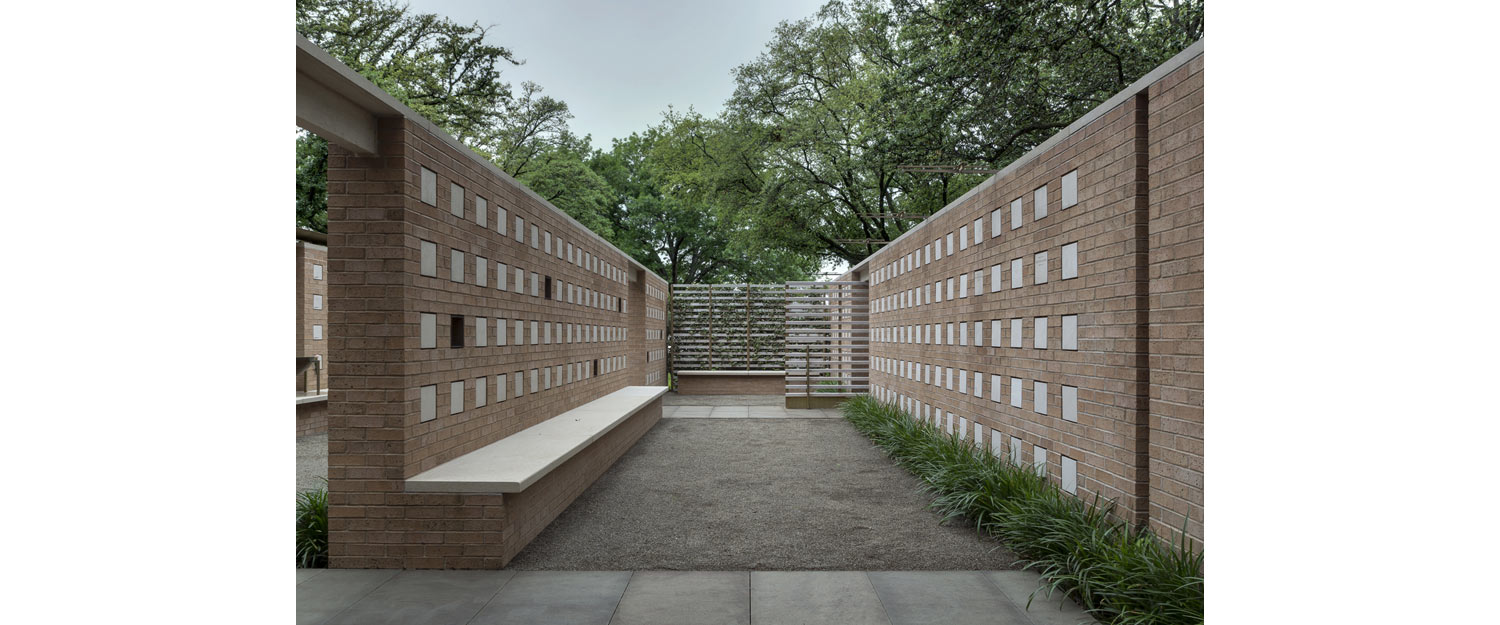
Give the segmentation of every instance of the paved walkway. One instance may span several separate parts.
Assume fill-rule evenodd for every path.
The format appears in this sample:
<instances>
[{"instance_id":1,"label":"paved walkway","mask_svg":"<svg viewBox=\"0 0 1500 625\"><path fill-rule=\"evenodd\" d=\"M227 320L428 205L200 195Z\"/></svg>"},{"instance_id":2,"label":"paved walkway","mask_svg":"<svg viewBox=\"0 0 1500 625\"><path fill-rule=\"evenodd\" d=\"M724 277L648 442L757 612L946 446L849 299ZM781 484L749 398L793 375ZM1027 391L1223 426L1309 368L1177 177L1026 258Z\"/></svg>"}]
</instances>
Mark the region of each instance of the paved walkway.
<instances>
[{"instance_id":1,"label":"paved walkway","mask_svg":"<svg viewBox=\"0 0 1500 625\"><path fill-rule=\"evenodd\" d=\"M1027 610L1028 597L1038 586L1036 574L1023 571L928 571L906 572L784 571L607 572L591 571L468 571L297 570L297 620L298 624L415 625L577 624L582 625L811 625L818 624L861 625L1071 625L1094 622L1072 604L1038 594Z\"/></svg>"}]
</instances>

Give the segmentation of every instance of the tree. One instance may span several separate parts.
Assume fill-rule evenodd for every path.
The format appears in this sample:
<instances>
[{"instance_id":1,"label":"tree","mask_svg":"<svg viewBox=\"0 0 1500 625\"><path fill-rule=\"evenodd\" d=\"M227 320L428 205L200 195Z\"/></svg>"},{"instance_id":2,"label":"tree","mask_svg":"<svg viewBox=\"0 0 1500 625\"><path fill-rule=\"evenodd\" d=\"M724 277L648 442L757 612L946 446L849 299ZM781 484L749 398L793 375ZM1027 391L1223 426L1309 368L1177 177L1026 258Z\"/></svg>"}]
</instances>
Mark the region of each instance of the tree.
<instances>
[{"instance_id":1,"label":"tree","mask_svg":"<svg viewBox=\"0 0 1500 625\"><path fill-rule=\"evenodd\" d=\"M1202 36L1202 0L1021 0L999 3L982 0L834 0L809 19L782 23L763 54L735 70L737 88L722 119L741 132L766 139L756 176L762 183L762 199L754 208L760 219L804 234L805 241L821 245L823 257L856 263L879 248L873 245L846 244L844 240L892 240L914 223L889 214L929 215L983 180L983 176L903 173L901 165L936 164L1000 169Z\"/></svg>"},{"instance_id":2,"label":"tree","mask_svg":"<svg viewBox=\"0 0 1500 625\"><path fill-rule=\"evenodd\" d=\"M483 132L496 127L513 96L509 84L499 80L503 64L520 65L509 49L484 42L488 29L475 24L465 26L435 14L414 14L392 0L298 0L296 5L298 32L423 116L466 143Z\"/></svg>"},{"instance_id":3,"label":"tree","mask_svg":"<svg viewBox=\"0 0 1500 625\"><path fill-rule=\"evenodd\" d=\"M784 236L759 237L754 217L740 210L745 189L731 189L724 183L727 158L734 153L722 143L735 137L717 122L690 111L684 115L669 110L660 124L616 142L609 153L597 153L591 163L616 191L617 216L622 232L630 234L619 244L641 263L674 283L711 282L770 282L807 278L817 269L817 257L781 244Z\"/></svg>"},{"instance_id":4,"label":"tree","mask_svg":"<svg viewBox=\"0 0 1500 625\"><path fill-rule=\"evenodd\" d=\"M315 134L299 131L296 141L296 207L298 227L327 233L327 145L325 140Z\"/></svg>"}]
</instances>

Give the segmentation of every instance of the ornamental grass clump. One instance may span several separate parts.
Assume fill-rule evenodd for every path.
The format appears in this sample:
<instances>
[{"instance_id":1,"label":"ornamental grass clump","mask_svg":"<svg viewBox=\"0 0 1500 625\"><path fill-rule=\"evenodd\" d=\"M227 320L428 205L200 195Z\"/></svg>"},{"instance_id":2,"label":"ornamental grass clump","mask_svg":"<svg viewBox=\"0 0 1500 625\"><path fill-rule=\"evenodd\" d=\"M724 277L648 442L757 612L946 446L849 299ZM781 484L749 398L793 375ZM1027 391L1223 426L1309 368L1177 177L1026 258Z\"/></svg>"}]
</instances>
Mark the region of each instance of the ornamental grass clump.
<instances>
[{"instance_id":1,"label":"ornamental grass clump","mask_svg":"<svg viewBox=\"0 0 1500 625\"><path fill-rule=\"evenodd\" d=\"M297 516L296 532L297 552L297 566L304 568L318 568L325 567L327 563L328 531L327 488L323 487L318 489L298 491L296 504Z\"/></svg>"},{"instance_id":2,"label":"ornamental grass clump","mask_svg":"<svg viewBox=\"0 0 1500 625\"><path fill-rule=\"evenodd\" d=\"M841 405L844 416L897 463L917 476L933 499L930 505L946 519L968 518L979 532L997 537L1022 557L1026 567L1043 575L1046 593L1059 592L1078 601L1092 617L1113 625L1187 625L1203 623L1203 555L1182 532L1178 543L1165 542L1143 527L1137 528L1113 516L1114 502L1085 501L1064 492L1030 467L994 455L957 436L908 415L895 405L860 396Z\"/></svg>"}]
</instances>

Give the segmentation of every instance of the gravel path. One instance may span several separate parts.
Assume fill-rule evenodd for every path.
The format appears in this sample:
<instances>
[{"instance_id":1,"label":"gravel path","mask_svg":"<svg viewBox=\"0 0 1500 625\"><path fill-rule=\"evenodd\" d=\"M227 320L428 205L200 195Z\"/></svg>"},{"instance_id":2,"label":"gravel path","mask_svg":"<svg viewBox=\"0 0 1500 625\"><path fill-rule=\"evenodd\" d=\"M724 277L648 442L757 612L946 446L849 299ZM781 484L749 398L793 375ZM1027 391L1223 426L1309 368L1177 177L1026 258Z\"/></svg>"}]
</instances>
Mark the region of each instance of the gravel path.
<instances>
[{"instance_id":1,"label":"gravel path","mask_svg":"<svg viewBox=\"0 0 1500 625\"><path fill-rule=\"evenodd\" d=\"M297 491L318 488L324 486L323 478L327 476L327 456L328 437L327 433L297 437Z\"/></svg>"},{"instance_id":2,"label":"gravel path","mask_svg":"<svg viewBox=\"0 0 1500 625\"><path fill-rule=\"evenodd\" d=\"M842 419L664 419L530 544L510 565L519 570L994 570L1010 568L1016 557L992 539L981 539L969 528L941 526L914 478L896 466Z\"/></svg>"}]
</instances>

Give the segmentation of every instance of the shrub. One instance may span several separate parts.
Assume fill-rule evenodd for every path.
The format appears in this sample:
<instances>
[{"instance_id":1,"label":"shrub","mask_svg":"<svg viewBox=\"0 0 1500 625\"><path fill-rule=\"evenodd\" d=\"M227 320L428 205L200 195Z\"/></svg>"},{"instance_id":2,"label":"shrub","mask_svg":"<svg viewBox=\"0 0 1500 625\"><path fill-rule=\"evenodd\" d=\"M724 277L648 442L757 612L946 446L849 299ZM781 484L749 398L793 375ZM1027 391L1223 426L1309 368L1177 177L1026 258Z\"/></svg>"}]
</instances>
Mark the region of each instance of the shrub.
<instances>
[{"instance_id":1,"label":"shrub","mask_svg":"<svg viewBox=\"0 0 1500 625\"><path fill-rule=\"evenodd\" d=\"M308 568L321 568L327 565L328 531L327 486L318 489L298 491L297 496L297 522L296 526L297 562L299 567Z\"/></svg>"},{"instance_id":2,"label":"shrub","mask_svg":"<svg viewBox=\"0 0 1500 625\"><path fill-rule=\"evenodd\" d=\"M916 475L933 498L931 506L947 519L970 518L979 532L994 535L1022 557L1026 568L1041 572L1046 585L1037 591L1058 591L1077 600L1091 616L1114 625L1203 623L1203 556L1183 533L1179 544L1167 544L1145 528L1135 528L1111 515L1115 502L1086 502L1066 493L1029 467L1007 461L907 414L894 405L861 396L841 405L844 416L900 465Z\"/></svg>"}]
</instances>

